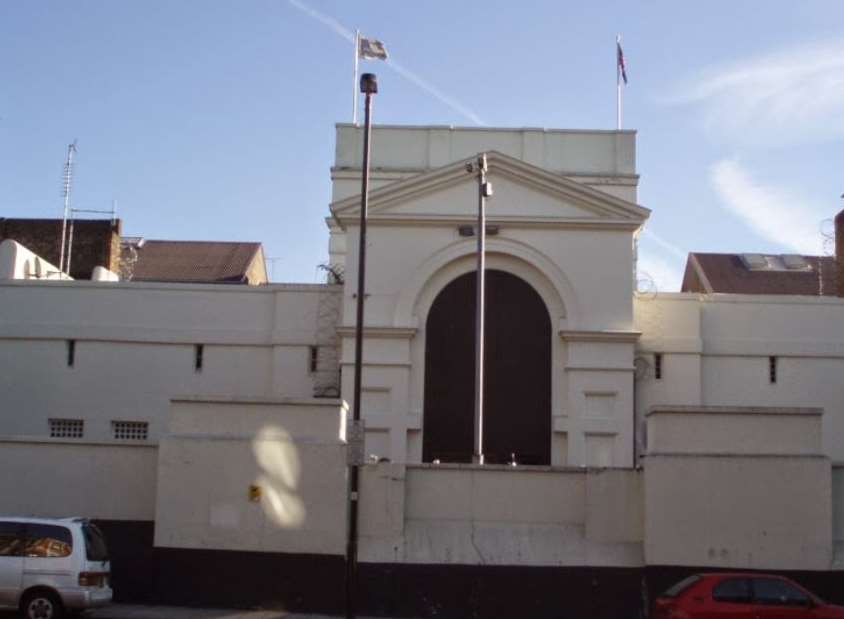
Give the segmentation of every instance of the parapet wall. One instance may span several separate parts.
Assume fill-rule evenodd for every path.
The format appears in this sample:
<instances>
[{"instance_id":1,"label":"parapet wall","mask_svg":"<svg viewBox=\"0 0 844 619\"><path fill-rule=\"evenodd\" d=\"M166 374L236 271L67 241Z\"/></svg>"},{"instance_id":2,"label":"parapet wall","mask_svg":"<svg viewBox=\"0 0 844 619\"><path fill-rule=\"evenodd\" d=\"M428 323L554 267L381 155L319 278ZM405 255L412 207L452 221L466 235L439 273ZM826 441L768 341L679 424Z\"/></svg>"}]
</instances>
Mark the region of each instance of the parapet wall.
<instances>
[{"instance_id":1,"label":"parapet wall","mask_svg":"<svg viewBox=\"0 0 844 619\"><path fill-rule=\"evenodd\" d=\"M631 567L643 565L642 475L640 471L613 469L559 469L555 468L457 465L408 465L383 464L363 468L360 559L365 562L479 565L572 566L604 566Z\"/></svg>"},{"instance_id":2,"label":"parapet wall","mask_svg":"<svg viewBox=\"0 0 844 619\"><path fill-rule=\"evenodd\" d=\"M821 409L717 407L657 407L647 414L649 450L645 460L645 558L648 565L675 565L746 569L798 570L823 570L832 567L833 555L832 467L828 458L821 454Z\"/></svg>"}]
</instances>

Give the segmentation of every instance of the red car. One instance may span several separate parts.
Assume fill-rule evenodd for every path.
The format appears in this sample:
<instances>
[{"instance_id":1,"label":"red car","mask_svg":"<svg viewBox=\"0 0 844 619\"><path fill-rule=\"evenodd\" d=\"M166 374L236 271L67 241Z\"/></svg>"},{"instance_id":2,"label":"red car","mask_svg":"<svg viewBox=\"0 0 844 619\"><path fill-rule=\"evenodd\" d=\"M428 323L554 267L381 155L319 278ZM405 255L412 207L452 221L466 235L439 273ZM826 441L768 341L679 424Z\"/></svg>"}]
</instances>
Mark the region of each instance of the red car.
<instances>
[{"instance_id":1,"label":"red car","mask_svg":"<svg viewBox=\"0 0 844 619\"><path fill-rule=\"evenodd\" d=\"M690 576L671 587L655 600L653 619L844 619L844 607L827 604L799 585L784 577L754 573L713 573Z\"/></svg>"}]
</instances>

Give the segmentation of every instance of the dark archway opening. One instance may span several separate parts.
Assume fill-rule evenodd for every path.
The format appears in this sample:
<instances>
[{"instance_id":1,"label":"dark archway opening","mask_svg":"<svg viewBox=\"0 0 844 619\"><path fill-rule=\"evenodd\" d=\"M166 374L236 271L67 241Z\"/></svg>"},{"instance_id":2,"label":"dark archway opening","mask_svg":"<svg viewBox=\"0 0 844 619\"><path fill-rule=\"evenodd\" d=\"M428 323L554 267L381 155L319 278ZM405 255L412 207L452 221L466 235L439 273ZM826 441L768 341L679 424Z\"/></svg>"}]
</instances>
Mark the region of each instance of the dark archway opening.
<instances>
[{"instance_id":1,"label":"dark archway opening","mask_svg":"<svg viewBox=\"0 0 844 619\"><path fill-rule=\"evenodd\" d=\"M484 454L487 463L509 463L513 456L519 464L550 465L551 435L551 324L547 308L538 293L522 279L504 271L487 270L486 299ZM476 273L472 272L456 278L441 291L433 303L426 322L423 452L423 461L471 462L473 449L475 360L474 341Z\"/></svg>"}]
</instances>

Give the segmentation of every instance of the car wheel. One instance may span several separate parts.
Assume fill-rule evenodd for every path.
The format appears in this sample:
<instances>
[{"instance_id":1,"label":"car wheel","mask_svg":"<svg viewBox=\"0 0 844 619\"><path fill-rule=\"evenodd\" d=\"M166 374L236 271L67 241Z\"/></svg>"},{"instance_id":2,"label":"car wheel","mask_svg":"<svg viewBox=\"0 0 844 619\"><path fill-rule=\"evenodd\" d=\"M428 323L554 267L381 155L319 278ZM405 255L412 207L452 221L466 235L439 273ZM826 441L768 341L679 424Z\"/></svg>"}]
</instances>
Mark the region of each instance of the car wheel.
<instances>
[{"instance_id":1,"label":"car wheel","mask_svg":"<svg viewBox=\"0 0 844 619\"><path fill-rule=\"evenodd\" d=\"M20 606L21 614L24 619L59 619L63 614L63 609L61 601L57 595L48 591L36 591L26 594L23 599Z\"/></svg>"}]
</instances>

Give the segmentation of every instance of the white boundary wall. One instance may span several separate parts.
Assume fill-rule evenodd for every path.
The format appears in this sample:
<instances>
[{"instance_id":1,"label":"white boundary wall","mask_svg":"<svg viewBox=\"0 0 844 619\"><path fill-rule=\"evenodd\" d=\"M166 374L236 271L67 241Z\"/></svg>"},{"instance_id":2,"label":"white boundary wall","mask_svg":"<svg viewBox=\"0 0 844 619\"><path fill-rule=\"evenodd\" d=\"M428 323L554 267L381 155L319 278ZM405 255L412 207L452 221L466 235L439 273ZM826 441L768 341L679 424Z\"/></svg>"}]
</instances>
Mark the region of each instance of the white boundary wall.
<instances>
[{"instance_id":1,"label":"white boundary wall","mask_svg":"<svg viewBox=\"0 0 844 619\"><path fill-rule=\"evenodd\" d=\"M800 296L661 294L655 297L639 296L634 301L635 326L642 333L636 352L638 370L636 402L638 449L640 455L646 452L645 412L654 406L760 407L823 408L820 428L822 453L836 463L844 461L844 298ZM657 380L654 374L655 354L662 354L662 377ZM770 357L776 357L777 382L770 382ZM781 418L774 423L789 423ZM812 427L813 437L819 429Z\"/></svg>"},{"instance_id":2,"label":"white boundary wall","mask_svg":"<svg viewBox=\"0 0 844 619\"><path fill-rule=\"evenodd\" d=\"M0 437L0 496L4 497L2 515L49 517L65 517L76 516L110 520L153 520L155 513L157 460L158 452L156 445L139 445L85 441L73 443L52 439Z\"/></svg>"},{"instance_id":3,"label":"white boundary wall","mask_svg":"<svg viewBox=\"0 0 844 619\"><path fill-rule=\"evenodd\" d=\"M310 285L273 285L265 286L152 284L143 283L45 282L0 282L0 392L3 396L0 420L3 435L48 437L50 419L83 419L85 440L106 441L112 439L112 421L140 421L149 423L149 442L155 444L167 428L170 398L183 395L268 396L312 397L315 376L310 371L310 346L316 345L320 295L341 295L341 287ZM202 370L195 370L196 345L202 345ZM73 341L73 363L70 367L68 345Z\"/></svg>"}]
</instances>

